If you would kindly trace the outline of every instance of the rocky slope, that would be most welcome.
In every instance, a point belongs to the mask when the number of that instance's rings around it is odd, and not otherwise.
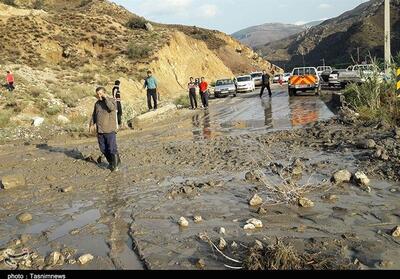
[[[141,89],[145,72],[149,69],[154,71],[159,81],[163,101],[172,101],[185,91],[185,84],[190,76],[205,76],[210,81],[220,78],[259,69],[280,70],[261,58],[250,49],[223,33],[192,27],[165,25],[154,23],[146,27],[147,21],[131,13],[122,7],[105,0],[71,1],[54,0],[32,1],[22,1],[16,0],[13,6],[0,3],[0,31],[4,36],[0,45],[0,63],[2,70],[9,69],[15,73],[17,89],[13,94],[8,94],[4,89],[0,90],[0,107],[2,111],[0,118],[0,128],[11,125],[30,125],[34,116],[44,116],[48,124],[57,124],[58,115],[65,115],[76,125],[83,128],[93,104],[93,91],[96,86],[103,85],[110,89],[115,79],[121,79],[123,98],[125,102],[125,121],[145,109],[145,92]]]
[[[289,68],[303,63],[302,52],[307,65],[319,65],[322,58],[329,64],[336,65],[342,67],[352,63],[352,58],[357,60],[357,48],[360,48],[360,60],[363,60],[366,56],[370,54],[374,57],[383,58],[383,53],[384,11],[383,0],[371,0],[335,18],[326,21],[321,24],[301,33],[282,40],[270,43],[258,48],[266,58],[280,65],[285,65]],[[400,51],[400,0],[391,0],[392,46],[392,50],[394,54]]]
[[[306,29],[321,23],[320,21],[302,25],[287,24],[277,23],[268,23],[260,25],[249,27],[245,29],[236,32],[231,35],[240,41],[245,44],[251,47],[256,47],[260,46],[279,40],[283,39],[306,30]]]

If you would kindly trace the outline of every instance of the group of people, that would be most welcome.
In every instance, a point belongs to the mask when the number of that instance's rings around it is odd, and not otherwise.
[[[116,136],[119,127],[122,123],[122,113],[121,94],[120,87],[121,83],[117,80],[112,90],[112,96],[107,96],[105,87],[98,87],[96,90],[96,96],[98,100],[95,104],[89,128],[90,133],[96,127],[98,141],[100,150],[108,161],[111,171],[117,171],[121,163],[117,145]],[[209,98],[209,85],[203,76],[199,81],[190,76],[188,87],[189,98],[192,110],[198,109],[197,92],[199,92],[203,108],[207,110],[209,106],[208,100]],[[147,76],[144,82],[143,89],[147,89],[147,103],[149,111],[158,109],[158,84],[156,79],[153,75],[151,71],[147,71]],[[266,88],[271,98],[272,95],[270,84],[270,77],[265,70],[263,71],[261,92],[260,93],[261,99]]]
[[[203,76],[201,79],[195,81],[193,77],[190,77],[190,79],[188,85],[189,97],[192,111],[193,110],[198,109],[197,95],[197,91],[198,91],[201,99],[203,109],[208,109],[209,105],[209,99],[208,84]]]

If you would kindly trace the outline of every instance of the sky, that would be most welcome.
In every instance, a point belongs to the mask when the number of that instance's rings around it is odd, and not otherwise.
[[[114,2],[123,6],[129,10],[152,21],[171,24],[181,24],[208,28],[218,30],[230,34],[248,27],[265,23],[271,23],[276,22],[283,23],[302,24],[313,21],[335,17],[345,12],[354,8],[367,0],[304,0],[300,1],[294,0],[113,0]]]

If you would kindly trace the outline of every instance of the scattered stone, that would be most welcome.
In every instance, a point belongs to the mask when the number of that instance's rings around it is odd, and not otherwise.
[[[194,216],[194,221],[197,225],[197,223],[201,223],[203,221],[202,216]]]
[[[397,191],[397,189],[393,188],[391,189],[390,190],[391,193],[396,193]]]
[[[183,217],[181,217],[178,222],[178,224],[182,227],[187,227],[189,226],[189,222]]]
[[[263,226],[262,221],[254,218],[250,219],[246,221],[247,224],[251,224],[254,225],[255,228],[262,228]]]
[[[85,265],[94,259],[94,257],[90,254],[85,254],[78,258],[78,262],[82,265]]]
[[[22,244],[26,244],[30,241],[31,237],[31,236],[27,234],[23,234],[20,236],[20,240]]]
[[[302,197],[304,198],[300,198],[298,201],[299,206],[300,206],[304,208],[310,208],[315,206],[313,201],[309,200],[311,199],[306,198]]]
[[[259,209],[257,211],[258,214],[261,215],[266,215],[267,214],[267,210],[262,207],[259,207]]]
[[[146,30],[150,32],[154,31],[154,28],[151,23],[147,22],[145,25]]]
[[[393,132],[394,133],[394,137],[397,139],[400,139],[400,128],[395,128]]]
[[[227,247],[227,243],[224,238],[221,237],[219,242],[218,247],[221,251],[225,249]]]
[[[76,260],[74,259],[69,259],[68,262],[69,265],[73,265],[76,264]]]
[[[33,120],[32,124],[34,127],[38,127],[42,125],[43,124],[45,119],[41,117],[36,117],[31,120]]]
[[[184,193],[188,195],[189,195],[193,192],[193,188],[189,186],[185,186],[182,188]]]
[[[219,231],[219,234],[226,235],[226,229],[222,227],[221,227]]]
[[[263,204],[263,200],[260,196],[259,197],[256,193],[250,200],[249,202],[250,206],[258,206]]]
[[[8,190],[17,187],[25,186],[26,185],[26,181],[24,176],[22,175],[8,175],[10,176],[6,176],[2,177],[2,185],[5,190]]]
[[[363,149],[372,149],[376,147],[376,142],[372,139],[368,139],[366,140],[361,140],[357,145],[358,148]]]
[[[67,193],[72,191],[73,190],[73,186],[68,186],[61,188],[60,192],[61,191],[63,193]]]
[[[331,201],[335,201],[339,198],[335,195],[331,194],[329,194],[322,196],[323,201],[324,200]]]
[[[256,182],[265,181],[265,175],[262,171],[258,170],[254,170],[247,172],[245,176],[245,179],[250,182]]]
[[[336,184],[338,184],[347,183],[351,181],[352,173],[347,170],[341,170],[333,174],[332,181],[333,182]]]
[[[206,265],[204,260],[203,259],[199,259],[196,263],[196,267],[200,269],[205,269]]]
[[[70,231],[69,234],[72,235],[76,235],[80,233],[80,230],[78,229],[74,229]]]
[[[366,175],[364,172],[359,171],[354,174],[354,178],[356,183],[361,186],[369,186],[370,182],[370,180]]]
[[[254,230],[257,228],[252,224],[247,224],[242,228],[245,230]]]
[[[61,256],[62,256],[60,252],[56,251],[53,252],[47,257],[45,261],[46,265],[51,266],[57,265],[61,258]]]
[[[208,241],[209,238],[208,237],[207,233],[203,232],[204,233],[199,233],[199,239],[203,241]]]
[[[231,247],[233,249],[237,249],[238,248],[238,244],[236,242],[232,242]]]
[[[394,228],[391,233],[392,236],[398,238],[400,237],[400,226],[398,226]]]
[[[31,214],[29,213],[22,213],[17,216],[18,221],[22,222],[20,223],[25,223],[31,221],[33,218]]]

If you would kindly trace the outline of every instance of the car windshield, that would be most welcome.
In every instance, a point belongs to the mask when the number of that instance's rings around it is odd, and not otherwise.
[[[232,80],[228,79],[224,80],[219,80],[216,82],[216,86],[227,85],[229,85],[234,84]]]
[[[238,77],[237,80],[239,82],[244,82],[251,81],[251,77],[250,76],[247,76],[243,77]]]
[[[302,75],[300,76],[307,75],[316,75],[316,72],[314,68],[298,68],[300,69],[296,69],[293,71],[293,75]]]
[[[252,79],[262,77],[262,73],[254,73],[252,75],[251,73],[251,77],[254,78]]]

